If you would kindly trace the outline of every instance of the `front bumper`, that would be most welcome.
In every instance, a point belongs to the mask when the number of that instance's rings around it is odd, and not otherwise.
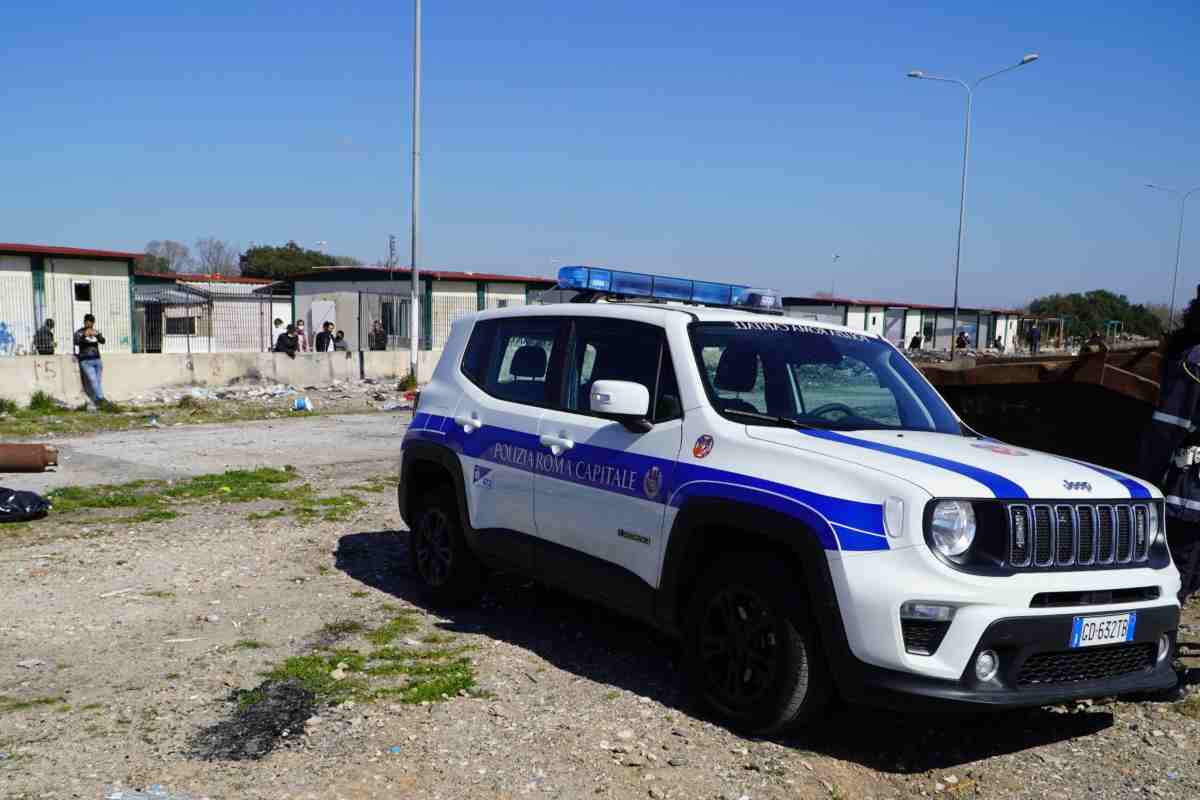
[[[1120,651],[1120,658],[1105,658],[1118,652],[1104,648],[1068,648],[1074,617],[1088,615],[1084,613],[998,619],[986,628],[965,668],[957,680],[938,679],[869,665],[856,659],[842,671],[841,690],[849,701],[903,710],[960,710],[974,708],[1015,708],[1045,705],[1083,699],[1162,690],[1174,688],[1177,679],[1169,656],[1159,661],[1156,656],[1158,638],[1165,633],[1170,638],[1173,655],[1179,616],[1179,607],[1172,605],[1138,609],[1133,642],[1109,647],[1141,649]],[[1065,669],[1070,677],[1053,682],[1031,683],[1020,677],[1030,658],[1042,654],[1055,654],[1056,659],[1097,659],[1112,668]],[[974,656],[984,649],[996,650],[1002,663],[997,678],[985,685],[974,678]],[[1148,663],[1138,669],[1139,660],[1130,656],[1135,653],[1149,653]],[[1103,677],[1079,677],[1103,673]]]

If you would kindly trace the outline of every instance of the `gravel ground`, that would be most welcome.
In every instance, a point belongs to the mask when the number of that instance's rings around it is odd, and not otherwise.
[[[422,606],[403,557],[406,540],[391,493],[364,493],[369,504],[342,522],[246,519],[271,503],[184,505],[177,519],[157,524],[35,525],[0,537],[0,796],[8,798],[103,798],[159,785],[175,798],[510,798],[880,798],[934,796],[965,798],[1192,798],[1200,796],[1200,702],[1158,703],[1100,702],[995,715],[927,717],[840,708],[802,737],[775,741],[741,737],[703,718],[678,692],[674,648],[645,629],[587,604],[512,578],[496,576],[478,608],[446,615]],[[417,626],[412,644],[436,634],[468,646],[478,691],[425,705],[377,701],[324,706],[260,760],[212,761],[195,756],[197,734],[232,717],[231,692],[258,687],[266,670],[330,642],[330,622],[355,621],[372,628],[409,608]],[[395,449],[389,457],[300,466],[301,477],[331,493],[394,472]],[[304,427],[328,421],[291,422],[302,439]],[[1195,626],[1200,609],[1190,607],[1186,619]],[[195,443],[181,430],[182,453]]]

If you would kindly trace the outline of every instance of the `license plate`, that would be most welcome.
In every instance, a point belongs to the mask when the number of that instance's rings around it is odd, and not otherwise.
[[[1136,612],[1113,615],[1084,617],[1074,617],[1070,648],[1077,648],[1127,642],[1134,640],[1137,613]]]

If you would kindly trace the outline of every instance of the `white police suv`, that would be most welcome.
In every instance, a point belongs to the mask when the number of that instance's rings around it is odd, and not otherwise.
[[[806,720],[837,693],[849,701],[894,706],[1013,707],[1172,688],[1179,579],[1166,548],[1161,494],[1150,484],[1110,470],[989,440],[968,429],[902,353],[877,335],[778,315],[778,296],[741,287],[583,267],[562,269],[558,285],[578,292],[575,302],[487,311],[457,322],[404,440],[399,505],[410,528],[412,570],[438,601],[461,601],[473,595],[485,569],[517,570],[645,621],[682,639],[688,682],[709,708],[734,726],[766,733]]]

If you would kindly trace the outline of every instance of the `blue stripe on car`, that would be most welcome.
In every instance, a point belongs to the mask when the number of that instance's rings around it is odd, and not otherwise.
[[[576,442],[567,460],[575,464],[586,464],[636,472],[639,478],[631,484],[601,482],[582,476],[578,469],[556,469],[563,459],[552,459],[539,443],[539,436],[486,424],[467,436],[459,425],[448,424],[442,435],[434,435],[431,430],[409,429],[405,439],[435,440],[462,454],[512,468],[641,499],[682,507],[687,500],[695,498],[720,498],[751,503],[775,510],[806,523],[815,532],[824,549],[853,551],[888,550],[888,543],[883,528],[882,506],[827,496],[755,477],[685,462],[679,462]],[[655,466],[661,471],[661,486],[655,496],[647,499],[643,476]],[[440,428],[442,419],[430,414],[425,428]],[[521,453],[506,452],[506,448],[515,448]]]
[[[925,453],[876,442],[855,438],[831,431],[816,429],[804,429],[801,433],[825,440],[855,446],[904,458],[935,466],[974,480],[984,485],[998,499],[1028,499],[1028,494],[1024,489],[1009,479],[987,470]]]

